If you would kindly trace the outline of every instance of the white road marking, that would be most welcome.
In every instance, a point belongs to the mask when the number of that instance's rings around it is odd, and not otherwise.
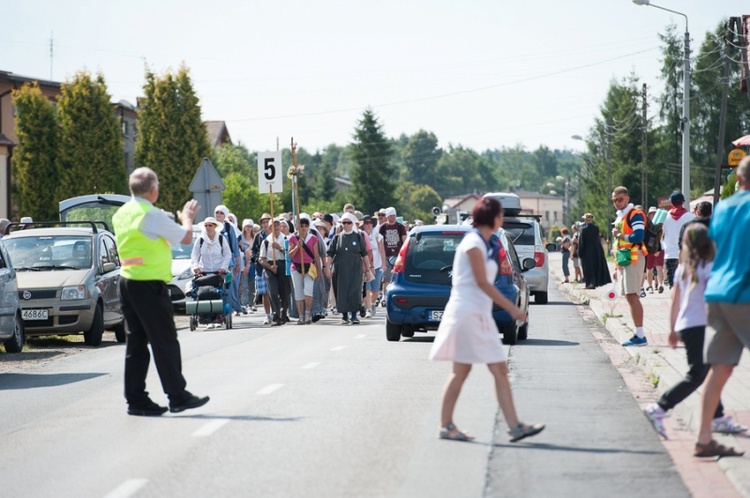
[[[270,384],[257,392],[255,393],[259,395],[263,395],[270,394],[282,387],[283,387],[284,384]]]
[[[130,479],[124,482],[119,486],[105,496],[105,498],[127,498],[132,496],[136,493],[148,483],[148,479],[142,478],[137,478],[133,479]]]
[[[361,339],[367,337],[366,334],[362,334],[355,336],[355,339]]]
[[[316,367],[320,365],[322,363],[320,362],[310,362],[301,367],[303,369],[311,369]]]
[[[216,419],[206,424],[194,432],[191,436],[198,437],[204,437],[209,436],[223,426],[229,422],[229,419]]]
[[[346,346],[339,346],[332,348],[331,351],[340,351],[346,348]]]

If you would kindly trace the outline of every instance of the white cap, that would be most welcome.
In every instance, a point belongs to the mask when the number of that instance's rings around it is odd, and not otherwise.
[[[396,216],[397,214],[396,209],[393,207],[388,207],[385,211],[386,216]]]

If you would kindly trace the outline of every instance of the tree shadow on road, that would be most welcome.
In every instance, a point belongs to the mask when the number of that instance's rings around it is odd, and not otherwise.
[[[0,390],[18,390],[45,387],[52,387],[75,383],[106,375],[105,373],[55,374],[31,374],[5,373],[0,375]]]
[[[228,416],[217,414],[196,414],[194,415],[172,415],[168,417],[164,417],[161,419],[175,418],[179,418],[205,420],[217,420],[240,421],[259,421],[282,422],[296,422],[304,420],[305,417],[280,417],[264,416],[242,415],[228,415]]]
[[[576,452],[600,454],[616,454],[620,453],[627,454],[657,455],[663,452],[650,450],[632,450],[625,448],[605,448],[565,446],[546,443],[534,443],[528,442],[526,443],[501,443],[492,445],[494,448],[532,450],[547,450],[569,452]]]
[[[539,339],[532,338],[517,342],[517,345],[530,346],[577,346],[581,344],[579,342],[551,339]]]

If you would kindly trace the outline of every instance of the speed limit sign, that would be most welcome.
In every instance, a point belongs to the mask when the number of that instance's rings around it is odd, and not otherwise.
[[[267,151],[258,153],[258,187],[259,193],[270,193],[271,189],[276,193],[281,193],[283,188],[282,181],[283,176],[282,155],[281,151]]]

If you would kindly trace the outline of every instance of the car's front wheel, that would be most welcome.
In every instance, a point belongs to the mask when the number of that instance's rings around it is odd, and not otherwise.
[[[386,319],[386,336],[388,341],[393,342],[399,342],[401,335],[401,326],[391,322]]]
[[[7,353],[18,353],[22,351],[25,340],[24,322],[23,321],[20,312],[16,316],[14,332],[12,337],[3,343],[3,344]]]
[[[500,330],[503,336],[502,340],[504,344],[512,345],[516,344],[518,337],[518,329],[515,323],[511,323],[502,326]]]
[[[101,343],[104,330],[103,314],[101,306],[97,304],[95,308],[95,312],[90,329],[84,332],[84,341],[86,345],[93,346],[99,346]]]

